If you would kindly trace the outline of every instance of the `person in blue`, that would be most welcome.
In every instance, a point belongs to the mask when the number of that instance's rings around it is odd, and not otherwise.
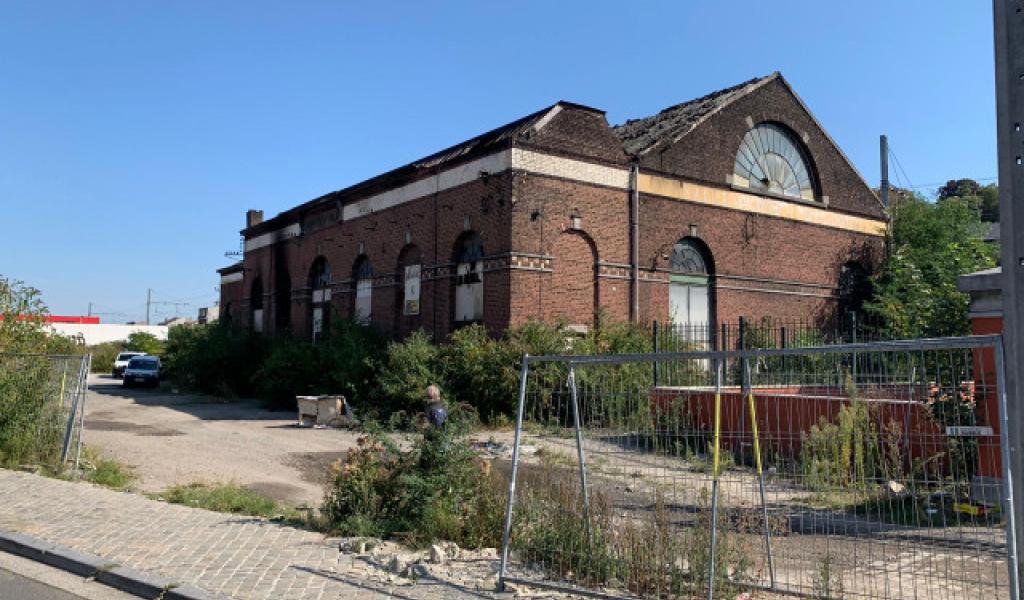
[[[441,399],[441,392],[439,386],[431,384],[426,390],[426,419],[432,429],[439,430],[444,430],[448,415],[447,408]]]

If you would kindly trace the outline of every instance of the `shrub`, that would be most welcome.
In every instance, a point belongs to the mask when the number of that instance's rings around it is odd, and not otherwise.
[[[323,342],[315,346],[317,350],[318,368],[321,375],[319,386],[323,393],[343,393],[349,401],[365,406],[369,404],[376,375],[376,367],[385,351],[384,341],[372,326],[341,318],[333,319],[330,333]]]
[[[255,391],[254,378],[263,361],[265,353],[264,341],[260,336],[232,326],[219,323],[203,327],[173,327],[169,331],[163,362],[163,373],[166,378],[183,387],[206,393],[228,397],[251,395]]]
[[[64,430],[63,413],[60,406],[60,379],[54,363],[45,354],[80,354],[83,348],[80,340],[54,335],[44,326],[48,310],[41,300],[39,291],[20,282],[0,276],[0,465],[11,466],[31,462],[56,470],[59,466],[59,458]]]
[[[307,341],[298,340],[287,336],[271,339],[268,344],[269,350],[260,368],[255,375],[258,396],[274,406],[288,407],[294,405],[295,395],[306,395],[322,393],[322,379],[314,347]]]
[[[388,439],[378,435],[360,437],[356,448],[349,452],[345,460],[335,465],[333,481],[329,485],[322,513],[331,529],[343,535],[399,538],[412,545],[421,546],[440,539],[454,541],[467,548],[497,545],[500,541],[504,511],[502,488],[487,468],[480,463],[464,438],[448,432],[430,430],[411,450],[403,451]]]
[[[497,340],[490,337],[481,325],[474,325],[457,330],[452,334],[449,344],[442,347],[441,352],[448,388],[455,401],[474,406],[485,421],[499,414],[513,414],[518,396],[518,366],[521,361],[521,354],[515,346],[505,340]]]
[[[0,355],[0,465],[11,466],[27,463],[35,463],[57,470],[63,437],[63,414],[56,399],[60,397],[59,378],[54,376],[54,366],[48,357],[40,355]]]
[[[379,369],[377,394],[390,410],[418,410],[422,404],[425,390],[429,385],[444,383],[439,349],[425,331],[420,330],[412,334],[402,342],[392,342],[388,344],[385,357]]]
[[[87,352],[92,353],[92,358],[91,371],[95,373],[109,373],[118,354],[124,350],[125,346],[123,341],[111,341],[87,347]]]

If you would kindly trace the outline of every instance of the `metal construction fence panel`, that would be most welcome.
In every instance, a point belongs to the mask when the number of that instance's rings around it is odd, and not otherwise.
[[[5,439],[0,451],[9,454],[5,459],[17,458],[48,466],[61,468],[71,461],[77,469],[80,458],[88,373],[91,365],[91,355],[53,355],[0,353],[0,414],[4,420],[0,428]]]
[[[524,357],[501,566],[500,581],[613,597],[735,598],[746,592],[763,599],[790,595],[817,598],[1018,598],[1013,502],[1009,489],[1008,440],[1003,436],[1006,398],[1002,388],[1002,345],[998,335],[959,338],[865,343],[812,348],[594,356]]]

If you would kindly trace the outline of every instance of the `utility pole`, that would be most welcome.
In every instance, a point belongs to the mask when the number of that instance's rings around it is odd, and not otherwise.
[[[145,324],[150,326],[150,314],[152,298],[152,288],[147,289],[146,313]]]
[[[886,209],[890,207],[889,196],[888,162],[888,145],[887,136],[883,134],[880,138],[880,199]]]
[[[92,316],[92,307],[93,303],[91,301],[88,303],[88,307],[87,316],[90,317]]]
[[[1024,408],[1020,403],[1024,386],[1024,152],[1022,126],[1024,122],[1024,5],[1021,0],[993,0],[995,51],[1000,214],[1002,236],[1001,245],[1003,324],[1003,341],[1005,352],[1005,391],[1007,399],[1007,421],[1001,435],[1008,435],[1010,444],[1008,462],[1013,496],[1018,512],[1024,499],[1024,457],[1021,450],[1021,441],[1024,434]],[[1018,518],[1015,524],[1015,539],[1023,540],[1022,519]],[[1017,574],[1022,572],[1021,552],[1017,552]]]

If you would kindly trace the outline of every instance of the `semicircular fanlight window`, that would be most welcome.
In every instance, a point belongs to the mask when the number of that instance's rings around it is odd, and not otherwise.
[[[777,125],[763,122],[747,132],[742,141],[734,164],[734,183],[755,190],[810,200],[815,200],[814,190],[804,153],[787,130]]]

